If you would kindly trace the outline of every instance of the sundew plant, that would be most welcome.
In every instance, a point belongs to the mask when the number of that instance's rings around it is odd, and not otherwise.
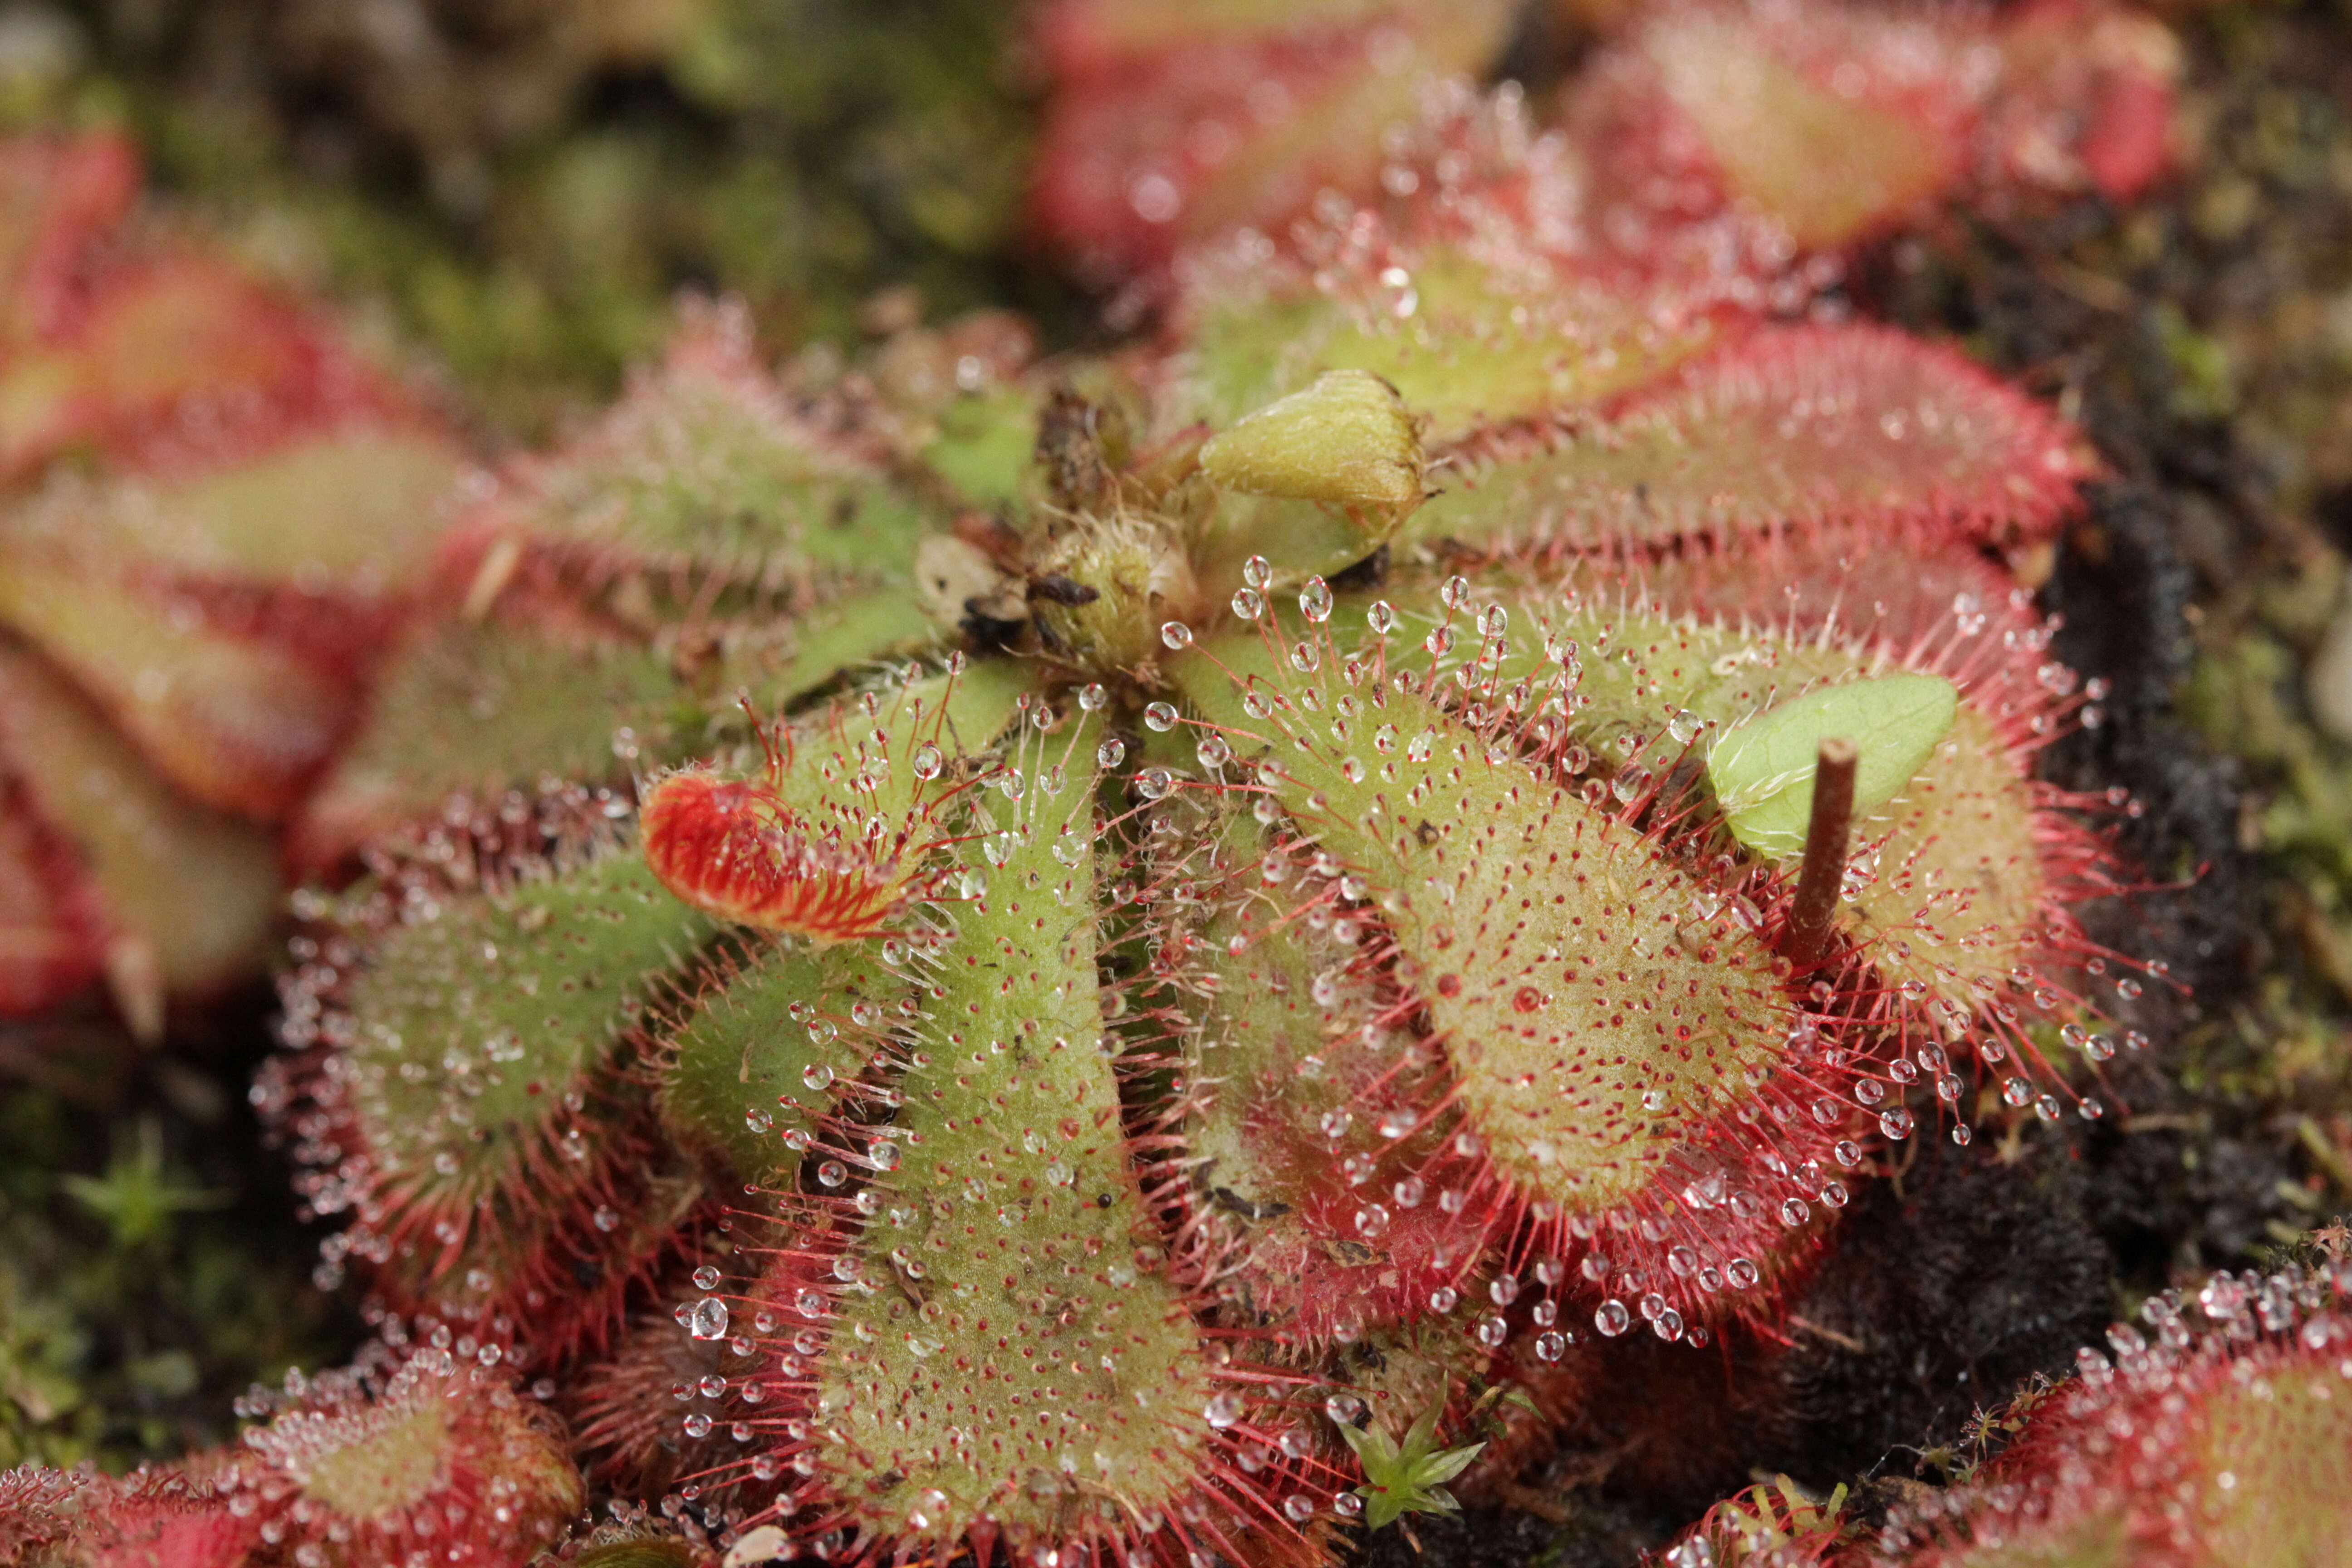
[[[1507,9],[1338,4],[1187,10],[1092,0],[1042,10],[1038,50],[1053,69],[1036,224],[1108,290],[1118,347],[1041,358],[1026,323],[997,311],[898,330],[854,365],[814,355],[770,370],[739,306],[688,306],[671,352],[590,429],[467,483],[356,727],[302,798],[289,852],[310,875],[282,985],[284,1049],[254,1088],[327,1232],[318,1279],[363,1290],[377,1337],[354,1367],[254,1395],[244,1445],[121,1482],[19,1471],[0,1498],[22,1562],[697,1563],[1317,1564],[1500,1479],[1622,1342],[1696,1356],[1776,1331],[1857,1194],[1928,1139],[1966,1146],[1987,1121],[2114,1115],[2107,1063],[2152,1043],[2114,1016],[2164,972],[2087,935],[2083,910],[2141,879],[2112,848],[2125,793],[2071,794],[2036,777],[2044,750],[2102,715],[2103,685],[2058,663],[2032,591],[2099,458],[2062,416],[1939,344],[1858,319],[1838,288],[1846,255],[1950,205],[2136,195],[2168,153],[2170,35],[2128,12],[1675,6],[1631,20],[1549,106],[1459,80],[1502,45]],[[2108,1563],[2126,1556],[1983,1556],[2012,1537],[2132,1543],[2146,1521],[2031,1465],[2179,1384],[2263,1443],[2342,1443],[2337,1272],[2214,1286],[2212,1350],[2129,1337],[1991,1483],[1864,1535],[1833,1507],[1758,1489],[1711,1514],[1678,1554],[1881,1552],[1887,1561]],[[2291,1432],[2221,1391],[2232,1366],[2293,1379]],[[2284,1462],[2230,1473],[2281,1510],[2322,1471]],[[2180,1562],[2230,1561],[2226,1524],[2174,1530]],[[2177,1463],[2182,1495],[2228,1490],[2203,1450]]]

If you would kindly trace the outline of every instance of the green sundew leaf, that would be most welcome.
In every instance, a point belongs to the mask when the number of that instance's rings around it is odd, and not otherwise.
[[[1436,444],[1547,410],[1588,406],[1650,382],[1716,340],[1719,329],[1704,313],[1662,333],[1647,301],[1594,279],[1558,279],[1539,289],[1454,247],[1431,247],[1410,268],[1418,308],[1410,321],[1366,314],[1322,294],[1207,296],[1199,300],[1197,396],[1202,415],[1224,421],[1308,384],[1314,374],[1346,368],[1371,373],[1398,389],[1406,404],[1429,420],[1424,438]],[[1349,288],[1371,290],[1375,280],[1367,274],[1348,279]]]
[[[605,416],[595,431],[535,468],[520,501],[520,517],[534,534],[594,546],[614,546],[658,560],[689,559],[753,571],[785,562],[795,567],[876,574],[906,562],[926,521],[924,509],[858,455],[830,441],[793,413],[782,391],[722,318],[691,325],[675,341],[661,374],[645,379]]]
[[[905,1283],[842,1298],[817,1398],[835,1415],[813,1446],[863,1530],[901,1531],[927,1491],[950,1499],[913,1530],[935,1539],[958,1537],[983,1510],[1013,1539],[1067,1539],[1065,1493],[1027,1484],[1071,1453],[1117,1487],[1123,1506],[1169,1509],[1194,1489],[1210,1459],[1211,1361],[1178,1281],[1131,1258],[1152,1220],[1122,1131],[1118,1069],[1103,1042],[1093,779],[1082,776],[1054,793],[1041,782],[1013,806],[974,801],[964,853],[977,892],[951,909],[952,931],[919,1022],[901,1023],[922,1055],[905,1078],[892,1140],[903,1155],[885,1205],[860,1239],[866,1279]],[[1089,718],[1051,739],[1048,755],[1093,756],[1102,730]],[[973,1414],[1018,1409],[1024,1419],[996,1423],[983,1441],[950,1440]],[[1005,1344],[1055,1346],[1061,1357],[1008,1353]],[[908,1314],[906,1297],[921,1293],[938,1308]],[[900,1257],[920,1260],[921,1276],[905,1272]]]
[[[633,851],[617,847],[497,893],[454,894],[428,919],[396,926],[379,942],[352,987],[350,1056],[365,1078],[353,1100],[383,1166],[422,1192],[467,1201],[518,1179],[530,1146],[562,1119],[563,1096],[599,1067],[635,1018],[641,1005],[710,938],[713,923],[664,890]]]
[[[780,783],[781,795],[794,807],[821,819],[846,809],[860,822],[875,816],[895,821],[929,790],[910,761],[920,741],[929,741],[950,759],[965,759],[989,751],[1019,718],[1019,701],[1033,689],[1028,667],[1011,659],[982,659],[953,675],[933,676],[903,688],[871,716],[844,711],[835,727],[822,723],[803,725],[793,765]],[[855,789],[848,782],[868,768],[881,776],[870,790]]]
[[[1721,1032],[1727,1045],[1688,1053],[1597,986],[1528,987],[1534,955],[1574,948],[1592,922],[1622,919],[1619,889],[1638,885],[1659,910],[1680,909],[1696,883],[1641,836],[1568,787],[1508,759],[1492,767],[1458,768],[1452,748],[1471,743],[1467,730],[1425,698],[1392,689],[1384,714],[1400,743],[1376,773],[1269,700],[1253,704],[1241,693],[1244,681],[1291,700],[1304,697],[1277,652],[1252,631],[1220,635],[1203,658],[1166,661],[1168,677],[1198,712],[1244,749],[1272,744],[1283,762],[1262,776],[1279,805],[1312,828],[1322,849],[1361,871],[1407,952],[1450,955],[1424,994],[1435,1030],[1459,1043],[1454,1061],[1462,1109],[1489,1131],[1496,1165],[1556,1200],[1599,1209],[1628,1198],[1654,1180],[1654,1164],[1758,1082],[1786,1025],[1768,952],[1753,934],[1719,921],[1711,942],[1653,952],[1638,982],[1646,994],[1676,995],[1685,1027]],[[1442,820],[1396,806],[1433,792],[1447,803]],[[1459,931],[1501,932],[1491,942],[1458,942]],[[1520,1098],[1522,1085],[1544,1082],[1540,1097]]]
[[[1848,243],[1940,192],[1958,171],[1954,146],[1909,117],[1817,85],[1798,68],[1773,58],[1769,45],[1738,22],[1694,16],[1656,30],[1646,43],[1669,96],[1691,121],[1717,161],[1728,187],[1779,220],[1802,248],[1829,247]]]
[[[351,700],[342,685],[311,660],[278,644],[177,615],[181,600],[163,596],[90,560],[32,551],[19,555],[0,541],[0,619],[64,668],[173,784],[209,807],[267,820],[281,816],[334,743]]]
[[[458,476],[464,453],[454,442],[426,430],[359,426],[295,438],[273,449],[187,479],[144,477],[95,484],[78,479],[49,483],[0,522],[0,533],[15,550],[73,551],[116,566],[133,560],[162,571],[254,585],[299,584],[307,590],[353,593],[368,600],[411,586],[425,565],[445,522],[438,503]]]
[[[1971,365],[1953,351],[1885,328],[1848,324],[1766,329],[1635,395],[1607,416],[1503,436],[1460,458],[1444,476],[1443,491],[1412,517],[1408,538],[1493,546],[1514,541],[1580,548],[1620,542],[1759,535],[1820,520],[1894,531],[1932,517],[1988,537],[2038,535],[2072,505],[2082,465],[2065,428],[2048,411]],[[1681,567],[1654,567],[1653,588],[1666,589]]]
[[[1021,513],[1027,511],[1039,412],[1037,397],[1025,386],[1009,386],[957,400],[939,414],[937,437],[920,451],[921,459],[965,496],[979,504]]]
[[[1843,736],[1858,748],[1853,808],[1856,818],[1870,816],[1892,800],[1921,768],[1950,729],[1958,710],[1958,689],[1941,677],[1906,673],[1851,681],[1816,689],[1780,703],[1723,735],[1708,753],[1708,773],[1736,838],[1759,854],[1783,860],[1802,851],[1812,805],[1814,768],[1821,742]]]
[[[875,1032],[852,1022],[813,1033],[793,1009],[812,1004],[826,1014],[844,1015],[874,985],[866,943],[821,951],[781,944],[755,948],[705,985],[703,1001],[677,1033],[674,1054],[665,1068],[661,1102],[663,1118],[682,1140],[711,1149],[745,1179],[789,1180],[801,1157],[782,1138],[791,1127],[809,1128],[832,1105],[831,1085],[853,1078],[880,1041]]]
[[[317,790],[298,834],[298,856],[307,863],[323,865],[386,826],[428,813],[452,795],[530,787],[543,776],[598,781],[625,769],[681,763],[739,730],[740,717],[724,694],[740,688],[765,711],[784,707],[819,686],[886,653],[920,646],[931,630],[910,592],[896,588],[854,594],[790,619],[716,625],[717,657],[701,668],[679,658],[677,637],[666,632],[648,644],[584,635],[518,614],[475,624],[453,616],[422,627],[392,659],[378,684],[367,721]],[[636,754],[625,760],[614,750],[617,731],[629,729]]]
[[[683,1542],[650,1540],[620,1542],[587,1550],[576,1560],[580,1568],[689,1568],[701,1560]],[[742,1552],[743,1542],[757,1547],[772,1539],[778,1542],[778,1550],[771,1555],[781,1555],[784,1542],[781,1531],[763,1526],[747,1533],[725,1561],[730,1563],[751,1563],[761,1560]],[[762,1530],[772,1531],[770,1536],[761,1536]]]

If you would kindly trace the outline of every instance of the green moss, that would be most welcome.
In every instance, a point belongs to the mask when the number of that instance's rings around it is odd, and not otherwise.
[[[2266,792],[2259,821],[2263,846],[2273,855],[2322,879],[2332,903],[2352,886],[2352,751],[2317,732],[2294,700],[2303,662],[2284,641],[2260,629],[2249,629],[2227,647],[2199,660],[2182,697],[2183,712],[2218,744],[2250,762],[2277,786]]]
[[[25,1462],[68,1466],[87,1460],[115,1472],[230,1436],[229,1400],[253,1380],[276,1381],[289,1366],[332,1358],[344,1333],[332,1302],[313,1289],[298,1257],[309,1245],[287,1221],[270,1218],[264,1201],[278,1176],[240,1171],[227,1128],[191,1125],[183,1110],[124,1103],[110,1116],[93,1112],[91,1097],[134,1058],[128,1038],[94,1029],[73,1032],[77,1068],[90,1075],[41,1087],[19,1079],[0,1089],[0,1470]]]

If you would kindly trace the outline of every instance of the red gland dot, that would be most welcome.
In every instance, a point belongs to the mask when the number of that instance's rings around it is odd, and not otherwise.
[[[1533,986],[1522,986],[1516,993],[1513,999],[1514,1007],[1520,1014],[1533,1014],[1540,1008],[1544,1001],[1543,995]]]
[[[1440,977],[1437,982],[1437,990],[1442,996],[1450,999],[1458,996],[1462,990],[1462,981],[1459,974],[1449,973]]]

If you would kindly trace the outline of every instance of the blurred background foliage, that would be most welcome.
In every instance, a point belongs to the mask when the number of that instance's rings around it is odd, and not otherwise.
[[[740,291],[779,342],[853,334],[857,301],[884,280],[913,284],[940,313],[997,302],[1066,320],[1070,306],[1018,244],[1035,82],[1013,5],[984,0],[80,0],[0,12],[0,104],[14,123],[101,120],[128,124],[147,150],[158,187],[190,200],[247,252],[290,280],[388,314],[384,327],[420,344],[466,386],[467,406],[505,437],[537,437],[563,412],[611,393],[624,367],[659,344],[675,290],[695,284]]]

